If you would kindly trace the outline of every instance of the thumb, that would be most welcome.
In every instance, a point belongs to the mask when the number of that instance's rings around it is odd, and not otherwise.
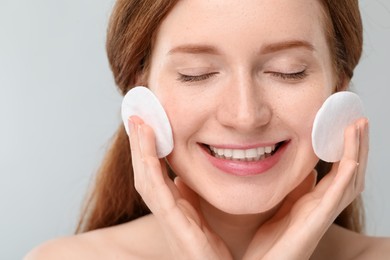
[[[317,176],[317,172],[314,168],[301,183],[293,190],[288,194],[284,200],[282,205],[277,214],[282,216],[288,212],[290,212],[295,203],[302,197],[313,190],[316,184]]]
[[[192,219],[200,228],[202,225],[202,218],[200,217],[199,210],[200,210],[199,203],[199,198],[197,194],[184,183],[180,177],[176,177],[174,180],[174,184],[176,185],[177,189],[181,196],[181,198],[177,200],[177,204],[179,208],[183,211],[187,218]]]
[[[181,177],[177,176],[176,178],[175,176],[174,182],[182,198],[189,202],[192,206],[198,209],[199,207],[199,199],[197,193],[196,193],[185,184]]]
[[[317,176],[317,172],[314,168],[307,177],[287,196],[287,199],[290,200],[293,204],[300,198],[304,195],[312,191],[314,188],[316,184]]]

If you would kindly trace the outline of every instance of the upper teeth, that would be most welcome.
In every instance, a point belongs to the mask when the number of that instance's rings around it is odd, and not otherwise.
[[[228,159],[243,160],[258,160],[266,157],[266,156],[271,154],[275,149],[275,145],[272,146],[260,147],[248,149],[234,149],[218,148],[211,146],[210,145],[210,150],[212,151],[214,156]]]

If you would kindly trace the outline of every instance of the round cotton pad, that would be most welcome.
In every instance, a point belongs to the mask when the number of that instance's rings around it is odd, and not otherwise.
[[[319,110],[314,120],[312,132],[312,144],[316,155],[322,160],[328,162],[336,162],[341,160],[344,148],[344,131],[346,127],[364,115],[363,105],[361,100],[358,95],[351,92],[344,91],[342,92],[338,92],[332,95],[327,99]]]
[[[153,128],[156,138],[156,145],[157,155],[160,159],[166,156],[173,150],[173,143],[172,130],[167,116],[161,104],[155,95],[147,87],[134,87],[125,95],[122,104],[122,119],[128,135],[129,133],[128,122],[128,118],[133,115],[139,116],[145,123]]]

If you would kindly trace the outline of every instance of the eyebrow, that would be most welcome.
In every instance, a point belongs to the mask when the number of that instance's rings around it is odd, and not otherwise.
[[[307,41],[301,40],[292,40],[290,41],[286,41],[274,43],[269,44],[261,48],[260,54],[267,54],[285,50],[289,49],[300,48],[304,48],[313,52],[315,49],[313,45]],[[222,53],[215,47],[210,45],[187,44],[181,45],[172,49],[167,53],[170,55],[178,53],[197,54],[207,54],[218,55]]]
[[[181,45],[170,50],[168,53],[170,55],[177,53],[199,54],[211,54],[216,55],[220,54],[220,51],[215,47],[211,45],[203,45],[191,44],[187,44],[185,45]]]
[[[298,48],[302,48],[306,49],[310,51],[314,51],[315,49],[313,45],[307,41],[299,40],[294,40],[290,41],[286,41],[269,44],[260,49],[260,54],[267,54],[285,50],[290,49]]]

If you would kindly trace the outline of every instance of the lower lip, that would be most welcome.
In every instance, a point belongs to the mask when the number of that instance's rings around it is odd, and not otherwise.
[[[287,148],[288,143],[286,141],[273,155],[269,157],[262,160],[256,161],[242,161],[219,158],[213,156],[204,148],[202,149],[206,155],[207,159],[211,162],[212,165],[220,170],[225,173],[238,176],[252,176],[261,174],[265,173],[270,169],[277,164],[281,157],[284,152]]]

